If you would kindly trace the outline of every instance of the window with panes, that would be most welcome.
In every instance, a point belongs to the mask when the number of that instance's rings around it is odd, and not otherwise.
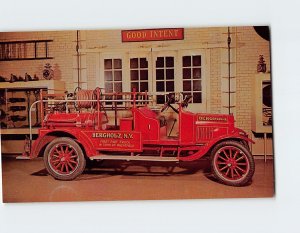
[[[165,94],[172,92],[174,92],[175,89],[174,84],[174,57],[168,56],[164,57],[157,57],[156,64],[156,92],[160,92],[162,93],[157,95],[157,104],[164,104],[166,101],[166,96]]]
[[[201,59],[201,55],[193,55],[191,56],[183,56],[182,58],[182,62],[183,86],[183,94],[186,95],[191,95],[193,96],[192,101],[192,103],[202,103],[202,74]]]
[[[130,61],[130,77],[131,87],[131,91],[132,91],[134,87],[137,92],[144,92],[149,90],[148,87],[148,62],[146,58],[131,58]]]
[[[107,93],[118,92],[122,92],[122,59],[104,59],[104,80],[105,92]],[[108,97],[107,97],[106,99],[112,99]],[[109,104],[108,102],[105,104]],[[118,97],[121,98],[121,96]]]

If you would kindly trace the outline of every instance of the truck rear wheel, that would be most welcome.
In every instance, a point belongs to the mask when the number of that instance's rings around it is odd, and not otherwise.
[[[218,181],[224,184],[234,186],[242,186],[247,184],[251,180],[255,170],[255,165],[253,156],[250,152],[245,146],[240,143],[233,141],[225,141],[216,145],[212,151],[211,156],[211,165],[213,174]]]
[[[46,168],[50,175],[57,179],[62,180],[73,180],[83,172],[85,168],[86,163],[82,149],[80,147],[73,139],[65,137],[57,138],[47,145],[44,154],[44,163]]]

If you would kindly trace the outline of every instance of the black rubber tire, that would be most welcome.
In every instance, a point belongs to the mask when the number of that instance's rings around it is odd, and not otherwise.
[[[251,181],[255,171],[255,164],[254,159],[250,151],[242,144],[238,142],[234,141],[223,141],[216,145],[213,149],[211,153],[210,159],[211,163],[211,170],[215,178],[221,183],[232,186],[242,186],[246,185]],[[249,169],[248,170],[240,179],[234,180],[227,179],[227,178],[223,176],[221,172],[219,172],[215,162],[216,162],[217,157],[219,150],[223,148],[229,146],[234,147],[241,151],[246,157],[244,161],[248,162]]]
[[[75,140],[67,137],[60,137],[53,140],[53,141],[48,144],[44,152],[44,163],[47,170],[50,175],[55,178],[55,179],[68,181],[69,180],[73,180],[78,176],[84,171],[86,165],[86,161],[84,155],[84,154],[81,148]],[[50,163],[50,158],[49,158],[51,150],[59,144],[66,144],[72,147],[77,154],[78,155],[78,159],[77,160],[78,164],[74,171],[71,172],[73,173],[67,174],[60,174],[52,168],[52,167]]]

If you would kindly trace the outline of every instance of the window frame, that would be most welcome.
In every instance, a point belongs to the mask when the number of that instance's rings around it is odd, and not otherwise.
[[[113,84],[113,92],[114,90],[114,83],[121,83],[122,85],[121,92],[123,92],[127,89],[124,86],[125,82],[126,84],[125,75],[125,66],[126,68],[125,58],[122,54],[110,53],[103,54],[100,54],[98,63],[99,65],[99,70],[97,71],[99,76],[99,80],[96,81],[96,85],[103,89],[103,93],[110,93],[106,91],[105,86],[106,81],[105,80],[105,71],[109,71],[106,69],[105,68],[105,60],[107,59],[111,59],[113,64],[113,61],[115,59],[120,59],[122,64],[121,69],[116,69],[116,71],[121,71],[122,73],[121,77],[121,81],[114,81],[114,76],[113,74],[111,83]],[[117,102],[118,106],[121,106],[125,104],[122,102]],[[112,106],[112,104],[105,103],[106,106]],[[112,68],[112,72],[114,72],[114,68],[113,70]],[[112,66],[113,69],[113,65]]]
[[[115,88],[115,84],[117,83],[121,83],[121,90],[118,92],[122,92],[123,90],[123,63],[122,59],[118,58],[106,58],[103,60],[104,64],[104,88],[106,91],[106,83],[111,83],[112,85],[112,92],[116,92]],[[108,68],[108,70],[105,66],[105,61],[107,60],[111,60],[111,68]],[[115,65],[115,60],[121,60],[121,68],[116,68]],[[111,75],[111,80],[105,80],[106,78],[106,72],[111,72],[112,76]],[[116,72],[121,72],[121,78],[120,80],[116,80],[115,78],[116,76]]]
[[[184,56],[195,56],[200,55],[201,57],[201,96],[202,103],[190,103],[189,106],[189,111],[194,112],[208,112],[210,108],[210,104],[209,95],[210,97],[209,88],[209,78],[210,68],[208,62],[210,57],[208,53],[207,55],[207,50],[203,49],[189,49],[187,50],[179,50],[178,53],[178,58],[179,62],[178,67],[179,68],[178,73],[178,77],[177,82],[180,84],[178,88],[180,92],[186,92],[188,91],[183,91],[183,82],[185,79],[183,79],[183,62],[182,60]],[[188,80],[193,80],[191,79],[186,79]]]
[[[130,56],[129,59],[129,77],[130,87],[130,91],[132,91],[132,83],[138,83],[138,87],[136,90],[137,92],[141,92],[141,83],[147,83],[148,87],[145,91],[149,92],[150,84],[149,80],[150,78],[149,72],[151,67],[149,66],[150,64],[148,56],[145,56],[139,55],[137,56]],[[137,59],[138,61],[137,67],[132,68],[131,65],[131,59]],[[140,62],[144,57],[148,63],[146,68],[139,65],[141,64]],[[131,72],[133,71],[137,71],[137,78],[136,80],[132,80],[131,77]],[[147,71],[147,79],[141,79],[141,71]]]
[[[188,93],[193,96],[194,96],[195,93],[200,93],[201,95],[201,102],[194,102],[194,101],[193,97],[192,100],[191,104],[201,104],[203,103],[202,94],[203,90],[202,89],[202,77],[203,79],[202,70],[202,56],[199,54],[195,55],[185,55],[181,56],[182,74],[182,90],[183,94]],[[191,58],[190,61],[190,65],[184,66],[184,60],[183,62],[184,57],[188,57]],[[194,90],[194,81],[199,81],[200,83],[200,90]],[[195,78],[194,75],[194,70],[197,70],[195,69],[200,69],[200,76],[199,78]],[[200,57],[200,65],[195,65],[194,62],[194,57],[196,57],[196,56]],[[190,90],[184,90],[184,84],[185,82],[189,82],[190,84]],[[189,70],[190,72],[190,76],[189,78],[185,78],[184,75],[184,70]]]
[[[153,63],[152,67],[153,75],[153,88],[155,95],[156,106],[157,105],[162,105],[165,103],[157,103],[157,96],[164,95],[165,95],[171,92],[179,92],[178,87],[178,83],[176,79],[178,71],[178,56],[176,51],[154,51],[156,52],[152,52],[152,59]],[[167,70],[171,69],[165,65],[163,66],[164,75],[164,79],[157,79],[157,75],[156,71],[157,67],[156,66],[156,62],[159,57],[164,57],[164,64],[166,60],[166,57],[173,57],[174,59],[173,69],[174,71],[173,79],[167,79],[166,74]],[[171,81],[175,82],[174,83],[174,91],[167,91],[166,88],[166,83]],[[164,83],[164,90],[166,91],[158,91],[157,88],[157,82],[161,82],[163,81]],[[159,67],[158,67],[159,69],[163,67]],[[165,100],[166,102],[166,98],[165,96]]]
[[[148,92],[154,94],[154,101],[156,101],[156,97],[157,93],[156,88],[156,58],[163,56],[165,57],[170,56],[174,56],[174,92],[183,92],[183,76],[182,57],[184,56],[201,55],[201,83],[202,103],[191,103],[189,106],[189,111],[194,112],[206,112],[210,110],[210,89],[209,91],[210,85],[209,78],[210,70],[210,66],[209,62],[210,58],[210,52],[205,49],[181,49],[177,50],[151,51],[149,50],[145,51],[134,51],[130,52],[126,51],[122,52],[106,53],[98,53],[97,59],[98,67],[96,70],[96,86],[101,86],[99,87],[104,88],[104,59],[113,59],[117,58],[122,59],[122,91],[127,92],[131,92],[130,65],[130,58],[147,58],[148,62]],[[155,104],[162,107],[162,104]],[[160,94],[165,92],[160,92]],[[169,92],[164,93],[166,94]]]

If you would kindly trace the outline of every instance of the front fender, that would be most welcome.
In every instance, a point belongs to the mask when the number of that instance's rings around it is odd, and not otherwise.
[[[202,157],[208,153],[214,146],[220,142],[228,140],[243,141],[249,143],[249,142],[255,144],[255,142],[251,139],[245,136],[239,135],[225,135],[227,136],[220,137],[213,140],[203,146],[199,151],[194,154],[190,156],[184,157],[182,157],[178,158],[182,161],[191,161],[196,160]]]

